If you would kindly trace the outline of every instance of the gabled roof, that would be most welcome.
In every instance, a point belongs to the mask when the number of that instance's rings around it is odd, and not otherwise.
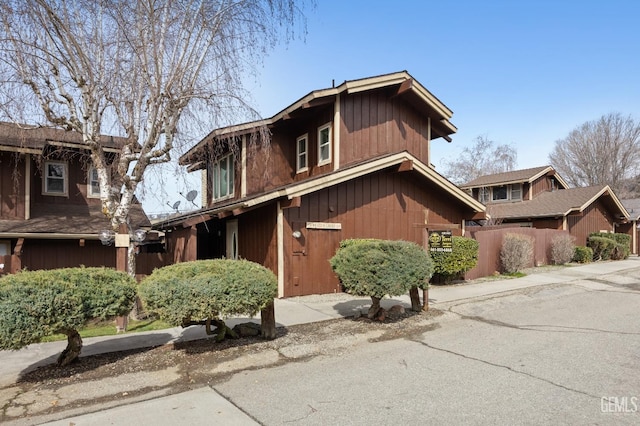
[[[631,199],[621,200],[621,202],[624,206],[628,212],[630,216],[630,220],[640,220],[640,198]]]
[[[180,163],[184,165],[197,160],[197,153],[214,139],[240,135],[252,132],[261,127],[273,125],[279,121],[287,119],[295,112],[332,102],[338,94],[349,94],[385,88],[396,88],[396,95],[401,96],[417,108],[432,117],[432,138],[442,137],[450,142],[450,135],[456,132],[457,128],[450,122],[453,112],[406,71],[342,82],[339,86],[313,91],[279,112],[270,118],[216,129],[204,138],[180,158]]]
[[[601,197],[610,210],[615,213],[618,218],[622,217],[628,218],[629,214],[620,201],[608,185],[564,189],[541,193],[534,199],[520,202],[504,203],[498,203],[487,205],[487,211],[493,219],[520,219],[550,217],[562,217],[574,213],[579,213]]]
[[[50,239],[60,238],[75,239],[73,238],[98,239],[99,230],[110,228],[110,223],[103,213],[100,204],[90,205],[77,205],[37,204],[33,206],[32,214],[30,219],[10,220],[0,220],[0,238],[18,238],[22,237]],[[133,203],[130,210],[130,224],[135,227],[147,227],[151,225],[140,204]]]
[[[465,189],[520,183],[530,183],[547,174],[552,174],[560,184],[566,188],[568,188],[568,186],[564,180],[559,176],[551,166],[542,166],[531,168],[511,171],[481,176],[460,186]]]
[[[86,150],[88,149],[83,140],[82,134],[74,131],[67,131],[59,128],[35,126],[4,122],[0,122],[0,151],[8,151],[35,154],[41,154],[46,145]],[[105,151],[110,152],[118,152],[125,138],[103,135],[102,142]]]
[[[172,217],[157,223],[153,226],[165,229],[179,225],[190,226],[209,220],[214,217],[225,217],[229,214],[238,214],[245,210],[278,200],[289,200],[333,186],[359,177],[410,162],[412,171],[429,180],[442,189],[449,193],[474,212],[485,212],[485,206],[471,197],[465,192],[429,167],[423,164],[412,155],[405,151],[376,158],[316,177],[284,186],[265,193],[226,203]]]

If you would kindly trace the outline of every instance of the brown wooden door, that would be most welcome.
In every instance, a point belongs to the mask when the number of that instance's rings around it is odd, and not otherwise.
[[[341,230],[333,230],[307,229],[302,227],[300,229],[301,236],[293,241],[292,264],[288,290],[284,296],[293,296],[315,294],[323,294],[340,292],[341,288],[338,280],[331,268],[329,261],[338,248],[341,237]]]

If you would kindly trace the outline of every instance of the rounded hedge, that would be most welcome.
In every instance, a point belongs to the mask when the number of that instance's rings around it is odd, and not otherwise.
[[[243,260],[213,259],[187,262],[172,265],[157,269],[140,283],[139,294],[147,311],[158,314],[160,318],[174,325],[182,325],[189,322],[235,315],[254,315],[271,303],[277,295],[277,280],[272,271],[254,262]]]
[[[92,319],[103,319],[128,314],[134,303],[136,291],[136,281],[125,273],[105,268],[85,268],[81,267],[51,270],[25,271],[0,278],[0,349],[19,349],[29,344],[38,342],[46,336],[80,328]]]
[[[404,294],[413,287],[426,288],[433,271],[433,263],[425,250],[415,243],[404,241],[392,241],[369,239],[354,239],[343,241],[336,253],[330,260],[331,266],[340,280],[346,292],[359,296],[367,296],[381,298],[387,295],[394,296]]]

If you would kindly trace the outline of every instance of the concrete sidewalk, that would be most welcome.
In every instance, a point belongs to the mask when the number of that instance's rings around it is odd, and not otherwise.
[[[164,424],[200,424],[212,422],[211,413],[218,413],[217,424],[256,424],[253,420],[240,411],[209,387],[189,392],[113,408],[97,413],[70,418],[51,424],[67,425],[73,423],[77,425],[118,424],[131,424],[136,417],[144,413],[143,423]],[[432,286],[429,292],[430,304],[436,308],[452,302],[492,295],[535,286],[579,281],[592,277],[635,271],[640,275],[640,258],[633,257],[623,261],[597,263],[578,266],[561,267],[515,279],[483,279],[459,285],[445,286]],[[342,294],[333,294],[276,299],[275,304],[277,326],[289,326],[351,316],[356,312],[370,305],[370,299]],[[165,330],[85,339],[81,356],[139,348],[160,346],[168,343],[206,338],[204,327],[194,326],[185,329],[178,327]],[[58,355],[66,346],[66,341],[31,345],[19,351],[0,351],[0,389],[14,385],[21,374],[55,362]],[[386,307],[399,303],[410,307],[409,295],[384,299],[381,306]],[[246,322],[249,318],[234,318],[226,321],[232,328],[236,323]],[[198,413],[197,406],[208,406],[206,414]],[[260,322],[255,317],[252,321]]]

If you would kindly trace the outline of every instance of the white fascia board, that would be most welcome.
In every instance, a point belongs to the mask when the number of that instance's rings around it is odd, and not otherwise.
[[[579,211],[581,212],[590,205],[594,202],[601,196],[605,193],[609,194],[616,205],[620,210],[623,214],[626,219],[630,219],[630,214],[623,205],[615,194],[607,184],[604,188],[603,188],[595,195],[581,206],[579,207]]]
[[[0,232],[0,238],[13,239],[17,238],[34,239],[54,239],[77,240],[81,239],[90,240],[98,240],[100,235],[96,232],[95,234],[80,234],[58,233],[20,233]]]

